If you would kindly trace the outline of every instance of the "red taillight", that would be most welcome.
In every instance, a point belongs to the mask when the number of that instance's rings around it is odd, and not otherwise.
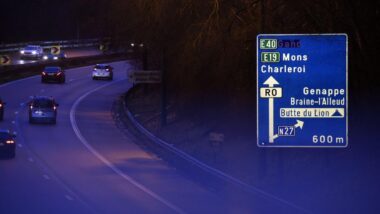
[[[42,72],[42,75],[46,75],[46,72]]]
[[[14,141],[12,140],[8,140],[7,139],[6,144],[14,144]]]
[[[2,108],[2,103],[0,103],[0,108]]]

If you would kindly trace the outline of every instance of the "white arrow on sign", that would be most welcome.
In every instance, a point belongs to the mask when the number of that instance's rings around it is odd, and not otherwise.
[[[300,127],[298,128],[302,129],[303,128],[304,122],[300,120],[295,120],[298,122],[293,126],[296,128]]]
[[[296,120],[297,122],[294,126],[295,128],[299,128],[302,129],[304,125],[304,122],[300,120]],[[279,137],[278,134],[277,134],[273,136],[273,139],[275,139]]]
[[[268,101],[269,103],[269,143],[274,143],[274,98],[270,97]],[[279,83],[271,76],[262,84],[267,85],[270,87],[272,87],[275,85],[279,85]]]

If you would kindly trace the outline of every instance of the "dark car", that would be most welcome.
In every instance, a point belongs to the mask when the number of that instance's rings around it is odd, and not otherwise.
[[[1,97],[0,99],[0,121],[2,121],[4,117],[4,106],[6,103],[2,101]]]
[[[2,155],[6,155],[7,157],[14,158],[15,156],[16,145],[15,136],[16,138],[15,134],[10,133],[10,132],[11,131],[7,130],[0,129],[0,154]]]
[[[66,59],[67,57],[67,55],[63,52],[58,53],[60,54],[47,54],[43,56],[43,60],[48,61],[54,60],[52,61]]]
[[[60,67],[56,66],[54,67],[45,67],[41,74],[41,82],[43,83],[50,82],[54,82],[65,83],[65,73],[63,69]]]
[[[57,109],[58,105],[55,101],[54,98],[45,96],[35,96],[29,104],[29,123],[38,123],[36,122],[45,123],[49,123],[56,124],[57,113]]]

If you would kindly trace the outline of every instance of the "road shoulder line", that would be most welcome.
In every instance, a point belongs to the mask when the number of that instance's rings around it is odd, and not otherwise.
[[[103,156],[96,150],[91,146],[81,133],[78,127],[75,116],[76,110],[81,101],[91,94],[101,89],[126,79],[123,79],[106,84],[91,90],[84,94],[75,101],[70,110],[70,121],[73,129],[77,137],[84,146],[96,157],[106,165],[113,171],[121,177],[136,187],[150,196],[168,207],[174,211],[178,213],[185,213],[185,212],[160,196],[135,180],[123,172]]]

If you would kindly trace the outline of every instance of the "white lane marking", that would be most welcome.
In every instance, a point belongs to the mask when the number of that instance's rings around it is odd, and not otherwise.
[[[49,176],[46,174],[44,174],[43,177],[44,179],[49,180],[50,180],[50,176]]]
[[[22,102],[21,104],[20,102],[20,107],[22,107],[26,104]]]
[[[135,180],[123,172],[118,168],[91,146],[81,133],[79,129],[75,118],[75,114],[77,107],[82,100],[89,95],[94,92],[110,85],[121,81],[126,79],[122,79],[117,81],[106,84],[89,91],[77,99],[71,108],[70,113],[70,121],[73,129],[77,137],[84,146],[95,156],[117,174],[130,183],[153,198],[170,208],[178,213],[185,213],[185,212],[160,196]]]
[[[24,147],[23,146],[22,144],[18,143],[17,142],[17,146],[20,148]]]
[[[13,113],[17,115],[18,113],[18,111],[16,111]]]
[[[28,161],[32,163],[34,162],[34,159],[31,157],[30,158],[29,156]]]
[[[15,124],[16,124],[16,120],[15,122],[14,120],[10,123]]]

